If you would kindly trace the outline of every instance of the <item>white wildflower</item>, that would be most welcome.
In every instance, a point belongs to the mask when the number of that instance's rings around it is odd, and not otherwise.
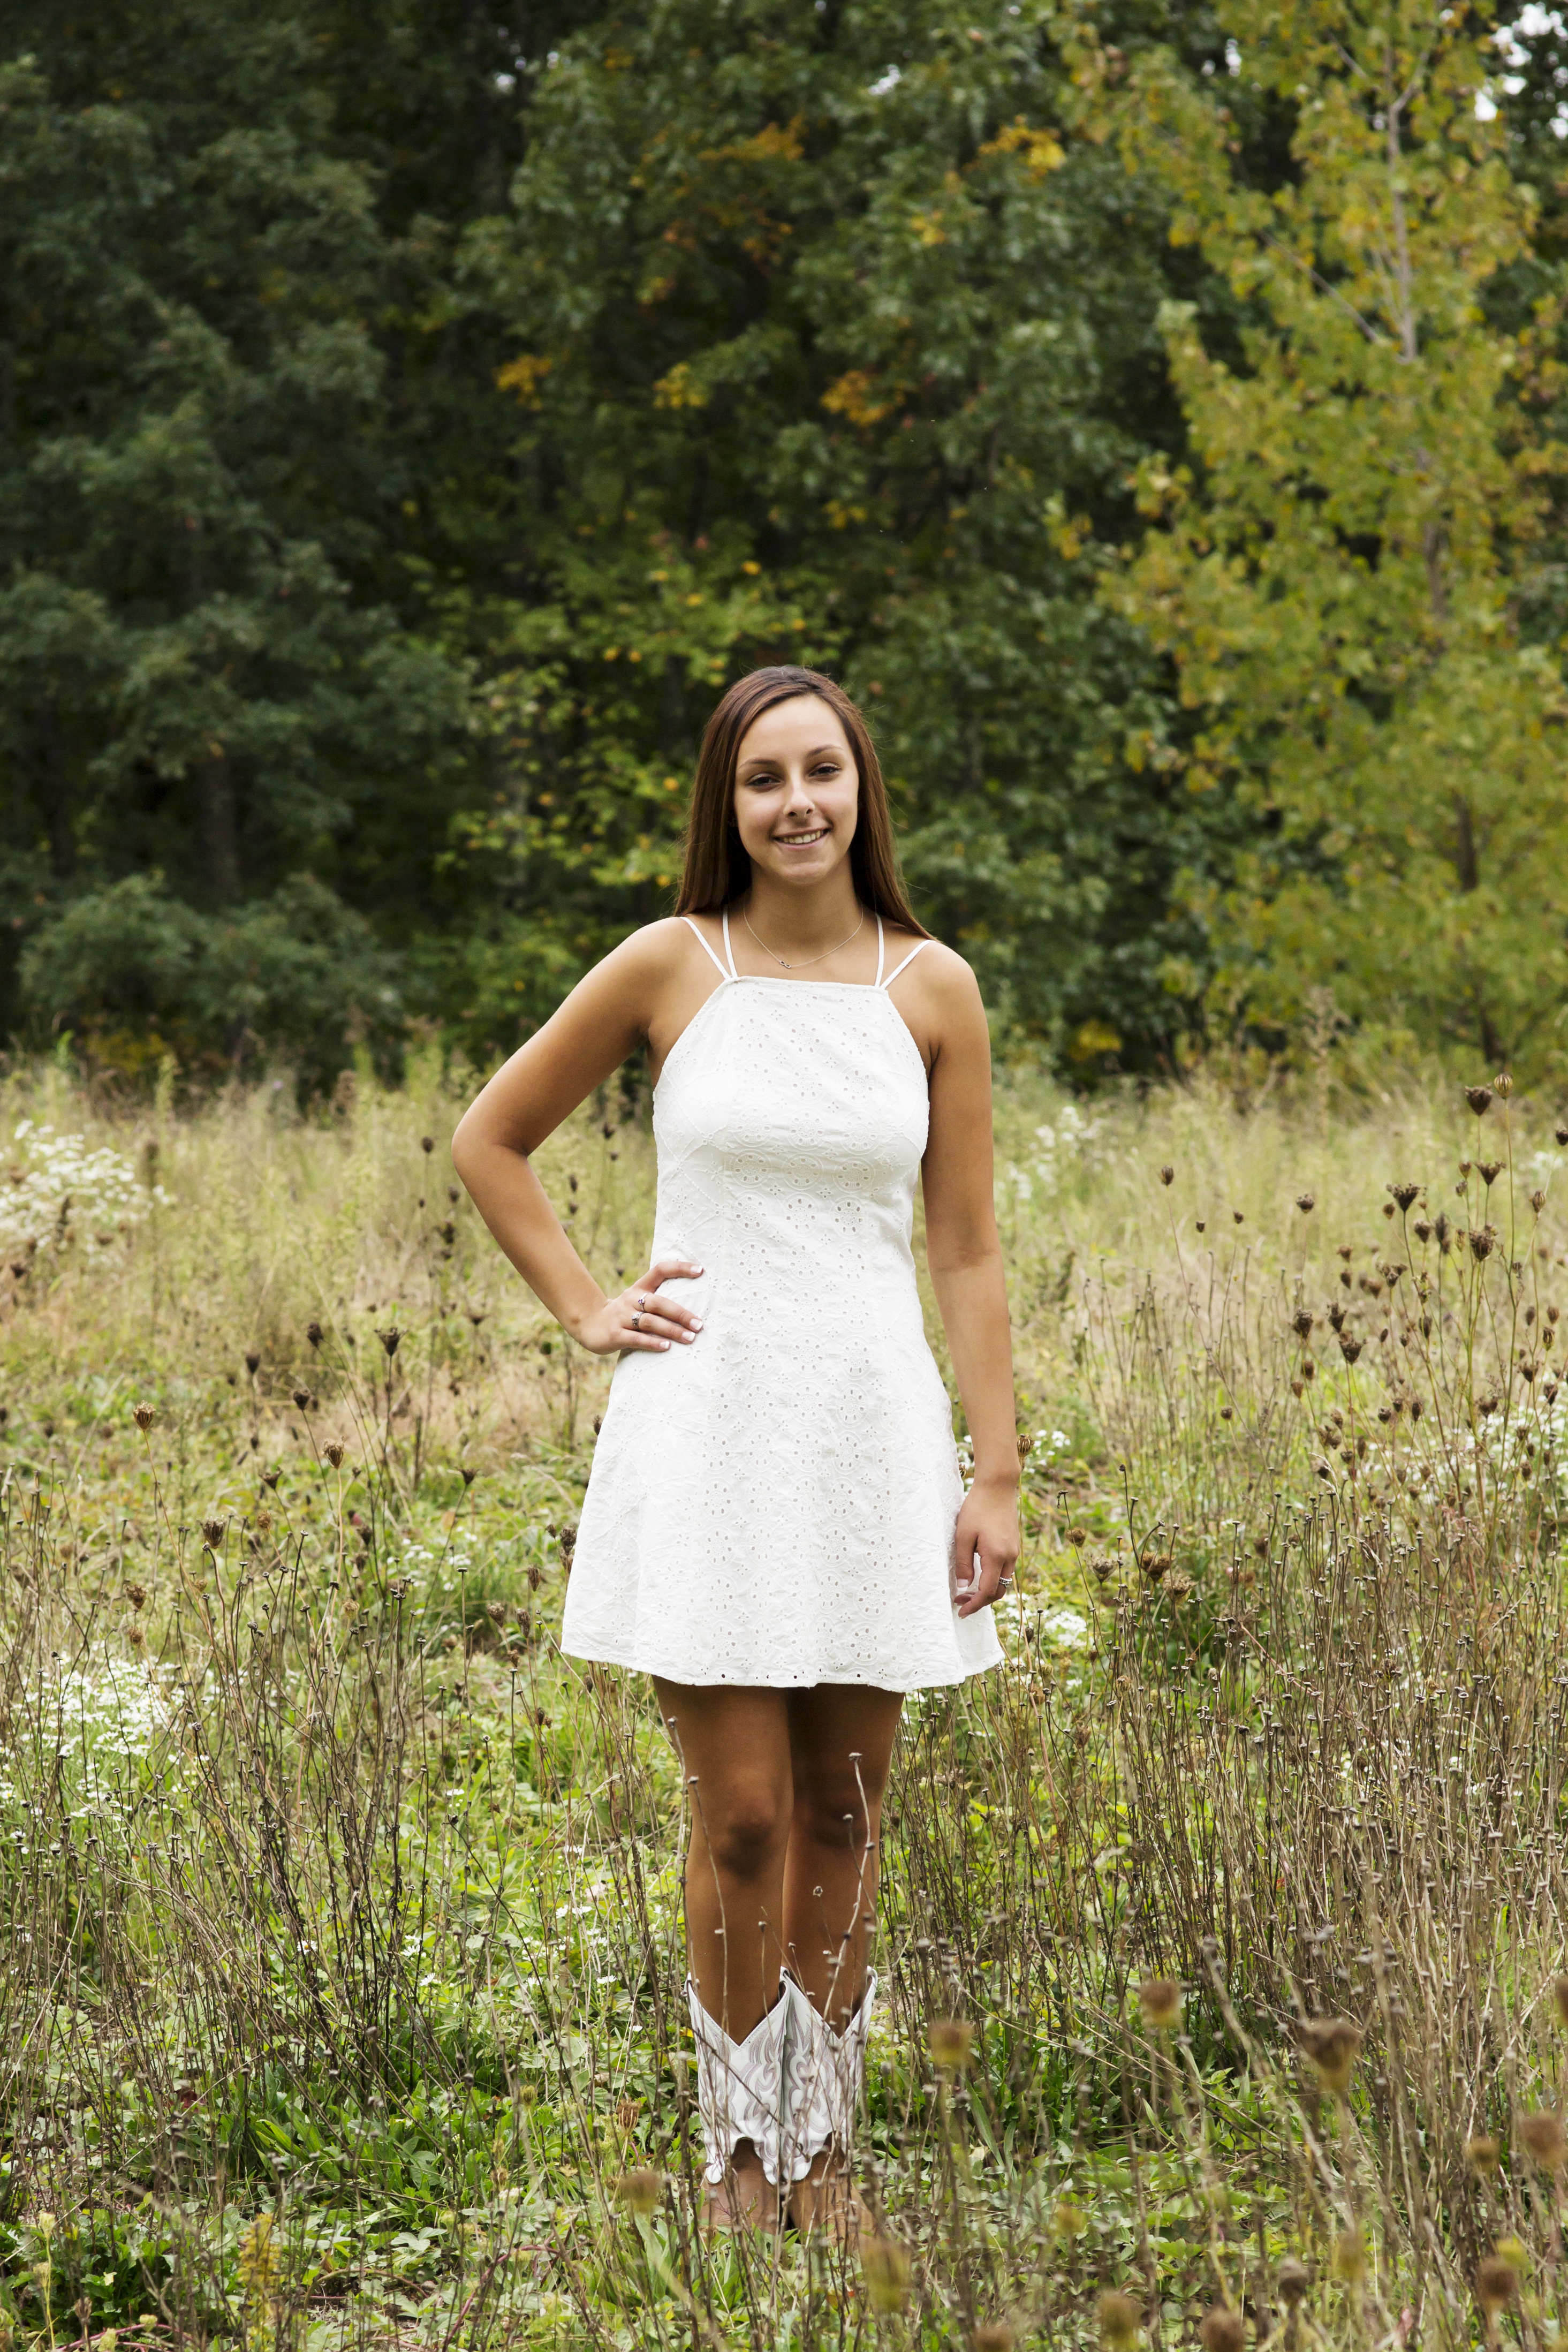
[[[101,1243],[145,1217],[152,1206],[171,1204],[163,1188],[140,1185],[131,1161],[110,1147],[93,1149],[79,1136],[57,1134],[52,1128],[24,1119],[16,1129],[12,1143],[16,1158],[0,1177],[0,1248],[34,1247],[41,1251],[58,1245],[72,1226],[81,1227]]]

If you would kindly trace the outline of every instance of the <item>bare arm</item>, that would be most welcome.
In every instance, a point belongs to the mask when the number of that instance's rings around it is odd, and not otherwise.
[[[701,1272],[686,1260],[664,1260],[630,1291],[608,1300],[574,1248],[531,1165],[529,1155],[642,1044],[679,1015],[684,998],[702,987],[675,929],[666,922],[635,933],[586,976],[547,1024],[497,1072],[462,1118],[452,1141],[453,1164],[501,1248],[535,1294],[569,1333],[596,1353],[666,1349],[674,1340],[689,1344],[702,1326],[688,1308],[660,1297],[646,1313],[635,1302],[669,1278]]]
[[[963,960],[934,946],[922,954],[925,1023],[934,1049],[930,1077],[930,1131],[923,1169],[926,1258],[974,1446],[974,1479],[957,1522],[955,1565],[960,1588],[970,1584],[973,1554],[980,1557],[979,1579],[959,1606],[968,1615],[993,1600],[1003,1578],[1010,1579],[1019,1549],[1017,1506],[1019,1476],[1010,1336],[1003,1260],[994,1212],[989,1035],[977,986]]]

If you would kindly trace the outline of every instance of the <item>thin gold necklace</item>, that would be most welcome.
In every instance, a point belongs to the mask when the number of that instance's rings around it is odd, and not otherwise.
[[[851,942],[864,926],[865,911],[862,906],[859,921],[850,934],[832,948],[813,958],[792,962],[779,955],[763,941],[751,925],[746,912],[742,909],[742,920],[755,940],[770,958],[787,971],[809,968],[817,962],[825,960]]]

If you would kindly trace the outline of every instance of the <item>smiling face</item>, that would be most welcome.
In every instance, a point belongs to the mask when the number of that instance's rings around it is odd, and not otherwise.
[[[848,856],[858,818],[859,780],[854,757],[841,723],[828,702],[809,692],[778,703],[759,716],[741,740],[737,762],[733,809],[742,845],[759,873],[792,887],[822,884]]]

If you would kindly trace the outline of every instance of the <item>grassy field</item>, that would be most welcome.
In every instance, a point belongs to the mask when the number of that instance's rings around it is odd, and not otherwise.
[[[1026,1076],[1000,1091],[998,1192],[1018,1334],[1027,1544],[998,1674],[910,1706],[890,1809],[862,2183],[878,2233],[853,2259],[814,2243],[700,2240],[678,1922],[679,1788],[643,1689],[562,1664],[552,1642],[606,1377],[532,1307],[455,1190],[445,1146],[459,1104],[432,1067],[392,1094],[363,1082],[305,1121],[272,1086],[184,1112],[164,1098],[113,1113],[55,1070],[12,1076],[0,1093],[0,2345],[173,2345],[967,2346],[1407,2346],[1562,2342],[1568,1994],[1563,1840],[1568,1669],[1559,1531],[1568,1485],[1559,1378],[1567,1231],[1553,1106],[1495,1097],[1478,1113],[1455,1086],[1349,1106],[1311,1085],[1245,1102],[1214,1081],[1151,1100],[1073,1104]],[[652,1218],[652,1146],[635,1110],[607,1097],[551,1144],[543,1172],[586,1257],[608,1279],[637,1273]]]

